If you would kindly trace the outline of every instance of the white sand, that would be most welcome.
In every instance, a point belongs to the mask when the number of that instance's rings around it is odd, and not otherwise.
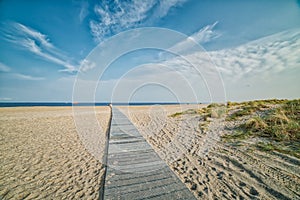
[[[102,163],[97,160],[87,152],[79,139],[72,115],[72,107],[21,107],[19,108],[1,108],[0,111],[0,170],[0,199],[80,199],[97,199],[99,195],[99,190],[104,171]],[[110,114],[108,107],[96,107],[97,117],[102,127],[107,127]]]

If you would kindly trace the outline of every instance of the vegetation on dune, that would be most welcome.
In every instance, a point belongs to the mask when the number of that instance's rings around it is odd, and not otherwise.
[[[227,112],[226,106],[223,104],[212,103],[206,107],[202,108],[198,110],[194,109],[190,109],[182,112],[178,112],[171,115],[169,116],[172,117],[177,117],[186,114],[197,114],[201,116],[203,120],[199,122],[199,127],[202,131],[206,131],[210,122],[212,119],[213,118],[220,118],[224,116]]]
[[[246,133],[240,130],[236,130],[236,131],[233,132],[235,133],[223,135],[222,138],[228,141],[231,140],[229,141],[234,140],[238,140],[250,138],[248,137],[251,136],[250,132],[246,132]]]
[[[188,109],[188,110],[181,112],[177,112],[169,116],[171,117],[175,117],[180,116],[186,114],[197,114],[197,111],[193,109]]]
[[[197,113],[201,116],[202,116],[203,119],[204,120],[200,121],[199,126],[200,130],[203,132],[207,131],[209,124],[213,118],[220,118],[224,116],[227,112],[226,106],[224,104],[220,104],[212,103],[206,107],[198,110]]]
[[[230,109],[236,109],[238,110],[234,112],[226,117],[226,120],[229,121],[236,120],[244,116],[250,115],[258,111],[263,111],[261,110],[267,109],[271,106],[277,104],[281,104],[285,102],[287,102],[287,100],[282,100],[273,99],[269,100],[259,100],[243,102],[242,103],[230,102],[227,103],[227,108]]]
[[[228,109],[229,108],[237,106],[266,106],[268,104],[281,104],[288,101],[289,100],[283,99],[270,99],[266,100],[258,100],[242,102],[229,102],[231,101],[227,102]]]
[[[276,151],[281,153],[290,155],[295,157],[300,158],[300,147],[299,143],[285,142],[286,143],[266,142],[258,142],[256,145],[258,149],[269,152]]]
[[[197,113],[204,117],[204,121],[209,121],[211,117],[212,118],[219,118],[223,117],[226,113],[226,106],[223,104],[219,104],[213,103],[209,105],[208,106],[197,111]]]
[[[270,138],[276,141],[288,141],[292,140],[300,142],[300,100],[295,100],[291,101],[287,101],[280,106],[272,110],[262,117],[256,116],[251,118],[244,123],[240,127],[245,131],[250,132],[254,135],[258,135],[258,136]]]
[[[183,112],[177,112],[169,116],[171,117],[175,117],[179,116],[183,114]]]
[[[175,117],[187,114],[199,114],[205,118],[205,122],[206,120],[207,122],[208,118],[219,118],[225,114],[226,114],[226,108],[224,104],[219,104],[213,103],[204,108],[198,109],[200,110],[193,109],[189,109],[185,111],[181,112],[177,112],[169,116],[171,117]]]
[[[243,109],[237,111],[226,117],[227,122],[228,121],[235,120],[243,116],[249,115],[257,111],[258,109],[259,111],[259,108],[253,107],[246,107],[242,108]]]
[[[236,127],[236,131],[232,134],[223,136],[223,139],[230,140],[238,139],[241,140],[251,137],[256,137],[265,138],[265,142],[260,142],[256,144],[259,149],[265,151],[277,151],[283,153],[289,154],[300,158],[300,99],[297,100],[271,100],[264,102],[254,102],[251,108],[247,106],[251,103],[247,103],[246,110],[243,114],[248,115],[252,114],[257,111],[262,107],[257,105],[266,105],[279,104],[279,106],[270,109],[266,111],[264,116],[256,116],[252,117],[242,124],[240,126]],[[230,120],[236,120],[240,115],[235,114],[234,117],[230,116]]]
[[[269,100],[260,100],[244,102],[242,103],[228,102],[227,105],[214,103],[198,110],[192,109],[170,115],[172,118],[186,114],[199,114],[202,118],[199,123],[199,128],[205,132],[208,128],[210,122],[215,118],[221,118],[226,116],[225,120],[234,122],[242,119],[246,121],[235,127],[232,134],[227,134],[222,136],[224,141],[238,143],[251,138],[257,138],[260,142],[255,143],[255,145],[259,150],[266,151],[276,151],[282,153],[291,155],[300,158],[300,99],[296,100],[282,100],[273,99]]]

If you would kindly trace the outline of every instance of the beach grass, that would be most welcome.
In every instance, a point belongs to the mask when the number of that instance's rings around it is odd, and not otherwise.
[[[222,137],[225,141],[234,140],[244,140],[250,137],[255,138],[262,138],[264,142],[259,142],[256,144],[257,148],[263,151],[276,151],[298,157],[300,157],[300,99],[296,100],[272,100],[248,102],[244,104],[232,104],[235,106],[246,105],[242,109],[237,111],[230,115],[228,120],[238,120],[242,116],[250,115],[250,118],[241,124],[235,127],[234,133],[225,135]],[[260,115],[251,116],[258,111],[263,111]],[[262,106],[269,109],[262,110]]]
[[[211,103],[213,104],[210,104],[206,107],[199,109],[189,109],[185,111],[181,112],[177,112],[169,116],[174,118],[177,117],[187,114],[197,114],[201,116],[202,118],[202,119],[199,123],[199,127],[202,132],[204,132],[207,130],[208,130],[209,125],[213,118],[220,118],[225,116],[227,112],[227,109],[225,104]]]
[[[188,110],[181,112],[177,112],[169,116],[172,117],[176,117],[186,114],[197,114],[197,111],[194,109],[188,109]]]
[[[225,121],[230,122],[242,122],[235,126],[231,134],[226,134],[222,136],[222,139],[227,142],[231,142],[244,141],[250,138],[261,138],[261,141],[255,144],[258,149],[264,151],[276,151],[299,157],[300,157],[300,152],[298,151],[300,148],[300,99],[296,100],[284,100],[273,99],[269,100],[258,100],[239,103],[233,102],[228,102],[227,105],[214,103],[210,104],[206,107],[197,110],[195,109],[191,109],[181,112],[174,113],[169,117],[176,117],[188,114],[197,114],[201,116],[201,120],[199,122],[199,129],[204,132],[208,130],[210,122],[214,119],[225,117]],[[241,119],[247,117],[243,120]]]

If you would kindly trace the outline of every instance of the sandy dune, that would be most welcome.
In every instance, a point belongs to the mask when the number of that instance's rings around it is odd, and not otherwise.
[[[0,199],[93,199],[97,199],[99,195],[99,190],[104,170],[102,164],[87,152],[79,139],[72,115],[72,107],[29,107],[27,108],[1,108],[0,111],[0,182]],[[108,107],[96,107],[97,117],[102,127],[107,128],[110,113]],[[87,117],[90,113],[85,113]]]
[[[289,156],[278,153],[271,154],[259,151],[246,145],[242,146],[231,146],[220,141],[220,136],[231,130],[223,128],[230,126],[230,122],[226,122],[220,119],[213,119],[206,133],[200,130],[199,123],[202,119],[201,116],[194,114],[183,115],[179,117],[167,117],[181,110],[185,110],[193,106],[184,107],[174,106],[165,106],[164,110],[160,107],[138,107],[122,108],[123,112],[128,116],[152,146],[194,194],[198,199],[300,199],[300,160]]]

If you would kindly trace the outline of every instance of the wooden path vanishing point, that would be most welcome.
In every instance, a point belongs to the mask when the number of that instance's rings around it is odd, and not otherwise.
[[[112,117],[108,147],[107,164],[107,168],[104,189],[104,196],[102,196],[105,200],[126,199],[124,200],[145,199],[182,199],[186,200],[191,199],[196,199],[188,189],[170,169],[166,163],[159,157],[126,116],[116,108],[112,108]]]

